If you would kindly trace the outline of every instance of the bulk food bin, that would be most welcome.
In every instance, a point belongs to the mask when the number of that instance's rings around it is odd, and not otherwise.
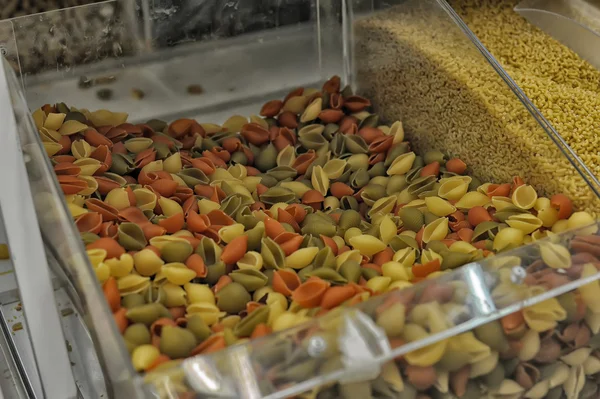
[[[87,65],[48,64],[36,74],[15,72],[5,61],[2,76],[8,139],[1,150],[11,166],[3,168],[2,210],[25,314],[32,348],[23,350],[16,344],[15,358],[33,352],[33,373],[20,373],[38,397],[190,397],[263,398],[307,397],[488,398],[597,397],[598,391],[600,321],[597,224],[580,226],[463,266],[435,278],[379,295],[353,307],[338,309],[294,327],[212,353],[165,365],[143,376],[136,373],[88,259],[29,112],[47,103],[63,102],[91,110],[105,108],[127,113],[134,124],[153,118],[172,120],[186,116],[221,125],[231,114],[252,115],[268,100],[281,97],[298,86],[319,87],[336,73],[357,92],[374,97],[374,112],[403,119],[408,138],[420,152],[446,149],[433,147],[436,140],[464,141],[460,156],[470,158],[480,174],[493,181],[498,174],[498,159],[481,159],[471,149],[484,143],[506,158],[517,156],[524,179],[534,179],[540,195],[556,195],[553,170],[537,163],[535,147],[490,140],[476,127],[487,124],[497,130],[506,127],[526,129],[539,145],[556,152],[556,167],[562,178],[568,177],[579,193],[574,204],[591,212],[598,207],[598,182],[445,2],[409,0],[383,4],[352,1],[311,3],[311,21],[222,39],[218,34],[193,37],[166,46],[153,33],[153,23],[167,24],[180,7],[142,3],[133,7],[136,23],[127,23],[117,15],[112,23],[126,28],[137,43],[134,56],[102,59]],[[431,40],[446,47],[445,57],[486,65],[497,100],[511,105],[511,113],[488,115],[486,104],[475,98],[465,98],[452,81],[433,82],[419,75],[419,66],[431,67],[420,55],[431,51]],[[429,107],[381,94],[386,78],[402,89],[397,94],[416,93],[430,100]],[[380,15],[395,16],[399,29],[391,36],[375,35]],[[6,45],[6,58],[18,61],[29,49],[14,39]],[[49,300],[36,305],[35,297],[49,292],[53,277],[58,309],[70,308],[60,315]],[[25,222],[39,224],[41,235],[20,236]],[[78,13],[101,13],[112,1],[78,9]],[[457,119],[449,126],[440,117],[450,111]],[[17,202],[8,200],[12,189],[20,194]],[[416,40],[410,29],[424,26]],[[59,327],[65,313],[74,317]],[[19,29],[19,21],[9,21],[13,30]],[[40,24],[47,23],[46,15],[39,15]],[[377,102],[378,98],[392,98],[392,102]],[[41,328],[36,317],[47,318]],[[370,50],[383,48],[375,58]],[[416,73],[415,79],[396,80]],[[46,349],[57,351],[50,358]],[[48,30],[61,28],[51,23]]]

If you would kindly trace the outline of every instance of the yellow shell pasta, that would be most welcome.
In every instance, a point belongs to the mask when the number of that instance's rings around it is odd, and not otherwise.
[[[218,234],[221,239],[226,243],[230,242],[234,239],[244,234],[245,228],[243,224],[239,223],[234,224],[229,226],[225,226],[218,230]]]
[[[333,180],[339,178],[344,172],[347,162],[342,159],[335,158],[330,160],[323,166],[323,170],[328,178]]]
[[[189,282],[196,277],[196,272],[188,268],[185,264],[178,262],[173,262],[165,264],[161,267],[161,271],[164,276],[168,282],[177,285],[183,285]]]
[[[420,262],[423,264],[434,261],[436,259],[440,261],[440,265],[443,260],[442,256],[436,252],[431,249],[424,249],[421,254]]]
[[[430,197],[425,197],[424,201],[428,210],[435,215],[439,217],[444,217],[449,215],[456,211],[457,208],[449,203],[449,202],[439,197],[432,196]]]
[[[411,267],[415,263],[417,255],[417,250],[411,247],[407,247],[399,250],[395,253],[393,257],[393,261],[398,262],[404,267],[407,268]]]
[[[428,243],[434,240],[442,240],[447,236],[448,232],[448,226],[449,220],[445,217],[436,220],[428,224],[424,229],[422,239],[423,243]]]
[[[398,228],[392,219],[388,215],[384,215],[381,219],[379,223],[379,233],[382,242],[387,246],[393,238],[397,235]]]
[[[416,154],[413,152],[410,152],[403,154],[396,158],[392,163],[387,171],[388,176],[399,175],[403,175],[407,173],[411,169],[414,162],[416,158]]]
[[[385,263],[381,266],[382,270],[382,276],[390,278],[392,282],[399,281],[410,281],[411,277],[410,269],[409,269],[398,262],[391,261]]]
[[[559,220],[559,216],[558,212],[555,208],[549,207],[547,208],[543,208],[538,211],[537,217],[542,223],[543,227],[550,228]]]
[[[315,166],[312,171],[311,181],[313,188],[319,192],[324,196],[326,196],[330,186],[330,181],[326,173],[321,166]]]
[[[440,182],[441,184],[438,191],[438,196],[447,200],[455,200],[457,201],[463,197],[467,193],[470,181],[465,181],[464,179],[456,178],[449,178],[447,179],[441,179]]]
[[[164,262],[155,252],[147,248],[140,251],[136,252],[133,256],[135,270],[142,276],[149,277],[159,272],[161,268],[164,264]]]
[[[388,288],[392,281],[393,280],[389,277],[383,276],[375,276],[367,281],[366,286],[374,292],[377,293],[381,293],[387,291]]]
[[[518,355],[519,360],[524,362],[532,360],[538,353],[541,346],[541,342],[539,332],[533,329],[527,331],[521,339],[521,343]]]
[[[130,274],[123,277],[117,279],[117,285],[122,297],[129,294],[140,293],[146,290],[150,285],[150,280],[148,277],[144,277],[134,274]]]
[[[109,267],[111,276],[118,278],[120,277],[124,277],[130,274],[133,269],[134,265],[134,260],[132,256],[127,253],[123,253],[118,259],[116,258],[107,259],[103,262]]]
[[[257,270],[261,270],[263,265],[263,259],[261,254],[257,252],[253,251],[248,251],[237,263],[237,265],[240,270],[252,269]]]
[[[210,326],[218,322],[220,318],[226,316],[227,312],[221,312],[219,308],[216,305],[208,303],[201,302],[199,303],[192,303],[186,307],[186,317],[196,314],[200,316],[207,325]]]
[[[587,228],[578,231],[578,235],[590,235],[595,234],[598,230],[597,224],[592,224],[598,222],[589,213],[585,212],[575,212],[568,218],[567,229],[578,229],[585,226],[592,225]]]
[[[404,141],[405,136],[403,126],[401,121],[396,121],[389,127],[389,131],[388,135],[392,136],[394,137],[393,141],[393,145]]]
[[[525,184],[516,188],[513,193],[511,197],[513,204],[519,208],[526,210],[531,209],[535,205],[538,198],[537,193],[533,187],[529,185]]]
[[[495,237],[493,243],[493,249],[497,251],[501,251],[507,249],[511,249],[521,245],[523,242],[525,234],[521,230],[511,227],[501,229]]]
[[[557,322],[565,320],[567,317],[567,312],[554,297],[530,306],[523,310],[524,319],[531,330],[539,332],[543,332],[556,327]]]
[[[497,211],[501,211],[509,207],[515,206],[514,205],[511,199],[507,197],[497,196],[493,196],[491,200],[492,204]]]
[[[516,228],[520,230],[525,234],[530,234],[541,227],[543,224],[542,220],[537,217],[533,215],[528,213],[524,213],[510,216],[506,222],[510,227]]]
[[[86,251],[86,253],[91,264],[94,268],[96,267],[105,260],[107,255],[107,251],[104,249],[90,249]]]
[[[133,190],[136,200],[136,205],[140,210],[144,211],[148,210],[152,210],[156,207],[157,201],[157,195],[148,189],[144,188],[139,188],[134,190]]]
[[[301,269],[310,265],[319,251],[319,247],[308,247],[297,250],[290,255],[285,258],[285,265],[290,268],[297,269]]]
[[[355,261],[360,264],[362,260],[362,256],[360,252],[357,250],[350,250],[352,251],[347,251],[341,254],[336,257],[336,268],[339,269],[343,263],[349,260],[351,260]]]
[[[471,191],[473,192],[468,192],[463,196],[458,201],[455,205],[457,209],[469,209],[478,206],[485,206],[490,203],[490,199],[487,195],[480,193],[476,191]]]
[[[385,249],[386,245],[382,241],[371,235],[361,234],[350,239],[349,242],[352,247],[357,250],[362,254],[367,256],[371,256]]]
[[[215,296],[213,292],[208,285],[204,284],[190,283],[185,283],[184,287],[187,297],[189,303],[205,303],[216,304]]]
[[[101,262],[95,268],[94,266],[94,271],[97,278],[100,283],[103,283],[110,278],[110,269],[105,263]]]
[[[600,313],[600,282],[597,280],[582,286],[578,288],[579,293],[580,291],[582,301],[585,303],[591,312],[598,314]],[[582,279],[593,276],[597,274],[597,270],[592,263],[588,263],[583,266],[581,277]]]
[[[549,242],[541,242],[539,245],[540,254],[543,261],[550,267],[554,269],[566,269],[571,267],[571,255],[569,251],[566,247],[562,245]]]

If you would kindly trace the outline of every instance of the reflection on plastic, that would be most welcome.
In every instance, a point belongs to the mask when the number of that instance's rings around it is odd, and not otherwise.
[[[514,10],[530,22],[570,48],[596,68],[600,69],[600,54],[597,50],[600,46],[600,18],[600,8],[586,1],[578,0],[527,0],[520,3]]]

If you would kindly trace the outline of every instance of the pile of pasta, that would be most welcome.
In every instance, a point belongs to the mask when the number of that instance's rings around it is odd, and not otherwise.
[[[564,194],[542,197],[520,177],[501,184],[483,182],[467,174],[468,166],[458,158],[449,159],[439,150],[417,155],[405,139],[401,121],[384,125],[372,111],[370,101],[341,86],[339,77],[333,77],[320,89],[297,88],[281,100],[269,101],[251,118],[236,115],[219,125],[181,118],[169,124],[156,119],[143,124],[127,124],[127,115],[103,110],[93,112],[61,104],[43,106],[33,116],[73,218],[136,370],[156,373],[191,356],[210,353],[300,325],[318,316],[327,321],[296,339],[296,343],[320,335],[328,356],[310,356],[306,345],[270,344],[260,352],[265,390],[273,391],[335,367],[338,335],[345,333],[334,319],[342,316],[347,305],[365,304],[363,308],[386,333],[393,349],[453,326],[470,293],[466,286],[430,282],[458,267],[530,243],[540,243],[540,258],[518,259],[518,265],[537,259],[527,270],[526,285],[550,289],[590,273],[596,252],[585,249],[596,244],[595,225],[588,227],[577,250],[587,253],[586,264],[570,274],[557,273],[573,264],[569,248],[550,240],[562,232],[595,223],[590,213],[577,212]],[[583,292],[568,303],[550,301],[480,328],[421,349],[385,366],[384,376],[356,387],[338,385],[320,388],[323,395],[367,398],[374,392],[432,393],[481,394],[476,378],[487,378],[484,369],[495,373],[492,380],[512,395],[529,365],[495,372],[500,357],[528,361],[536,343],[545,342],[542,333],[564,320],[582,321],[587,295]],[[501,286],[510,283],[510,276],[502,275],[498,300],[519,289]],[[171,380],[173,392],[187,392],[183,376]],[[511,258],[498,256],[498,271],[510,271]],[[414,290],[410,286],[424,280],[424,289]],[[289,357],[290,350],[303,353]]]

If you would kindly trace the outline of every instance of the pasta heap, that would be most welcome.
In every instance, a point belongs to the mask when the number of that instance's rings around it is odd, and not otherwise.
[[[331,349],[330,357],[307,358],[306,347],[298,345],[303,354],[286,358],[288,347],[271,343],[256,354],[258,364],[267,368],[264,375],[274,387],[284,387],[335,366],[337,342],[343,324],[334,322],[341,306],[360,304],[372,297],[393,291],[378,302],[368,301],[364,309],[386,333],[394,349],[450,328],[466,311],[464,298],[470,294],[462,282],[438,283],[431,279],[458,267],[528,243],[540,244],[541,262],[529,270],[530,288],[519,291],[504,272],[509,272],[515,257],[494,257],[501,280],[493,292],[499,304],[513,293],[531,294],[533,287],[549,289],[594,271],[595,255],[571,260],[571,252],[557,238],[557,233],[585,226],[578,250],[587,254],[595,242],[597,228],[590,213],[576,211],[567,195],[541,196],[520,177],[501,184],[483,182],[466,174],[468,165],[435,149],[418,155],[405,140],[402,122],[385,125],[370,110],[370,101],[341,86],[340,78],[334,76],[320,89],[295,89],[285,99],[266,102],[257,117],[232,116],[221,126],[182,118],[169,124],[155,119],[138,125],[127,123],[127,114],[79,109],[61,104],[43,106],[33,116],[69,208],[136,370],[148,373],[170,367],[186,357],[210,353],[304,323],[317,316],[324,316],[315,331]],[[407,354],[402,362],[385,365],[378,389],[410,395],[436,388],[444,392],[480,394],[469,378],[490,378],[490,387],[504,393],[525,391],[512,379],[517,370],[497,371],[502,358],[542,356],[534,350],[545,342],[541,334],[567,318],[579,326],[587,307],[596,310],[598,283],[572,296],[572,307],[552,299],[517,314]],[[324,387],[323,395],[368,398],[375,382]],[[183,376],[171,380],[170,394],[187,392]],[[434,281],[421,290],[401,290],[423,280]],[[282,357],[294,362],[286,366],[271,363]],[[570,276],[558,273],[573,264]]]

